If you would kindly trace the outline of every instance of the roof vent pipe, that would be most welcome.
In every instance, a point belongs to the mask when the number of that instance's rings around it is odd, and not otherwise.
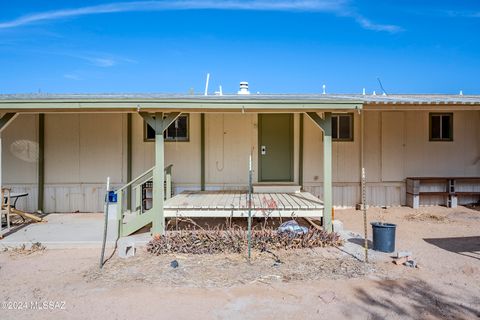
[[[248,95],[250,94],[249,90],[249,86],[248,82],[243,81],[241,82],[240,83],[240,88],[238,92],[239,95]]]

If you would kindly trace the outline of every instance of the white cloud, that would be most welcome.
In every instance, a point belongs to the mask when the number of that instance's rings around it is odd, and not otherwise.
[[[64,78],[71,80],[73,80],[78,81],[83,79],[79,76],[75,74],[64,74]]]
[[[111,58],[107,58],[85,57],[84,59],[88,61],[92,64],[99,67],[111,67],[117,64],[117,61]]]
[[[375,23],[368,19],[360,15],[353,15],[353,16],[356,22],[360,24],[364,29],[378,31],[384,31],[392,33],[400,32],[404,30],[404,29],[399,26],[395,25],[389,25],[379,24]]]
[[[403,30],[399,26],[377,24],[357,13],[352,13],[352,9],[349,6],[349,0],[280,0],[276,1],[272,0],[228,0],[224,1],[218,0],[201,0],[193,1],[171,0],[165,1],[145,1],[121,2],[77,8],[43,12],[26,15],[20,17],[9,21],[0,22],[0,29],[6,29],[19,27],[35,23],[43,22],[88,15],[124,12],[147,11],[186,10],[200,10],[204,9],[219,10],[238,10],[261,11],[294,11],[317,12],[327,12],[343,16],[352,18],[362,27],[369,30],[395,32]]]

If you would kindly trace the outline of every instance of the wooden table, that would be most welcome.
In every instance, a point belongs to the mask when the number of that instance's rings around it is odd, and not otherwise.
[[[7,195],[5,193],[4,196],[4,201],[3,205],[6,206],[8,201],[10,201],[10,207],[10,212],[19,216],[24,220],[27,218],[36,222],[41,222],[43,218],[37,217],[37,216],[17,209],[16,207],[17,201],[21,198],[26,197],[30,194],[26,193],[11,193],[9,194],[10,200],[9,200]],[[13,199],[13,204],[12,202]]]

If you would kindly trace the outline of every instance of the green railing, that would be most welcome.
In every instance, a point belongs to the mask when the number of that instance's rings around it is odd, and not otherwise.
[[[132,233],[151,222],[152,209],[152,204],[148,202],[153,202],[153,188],[151,187],[142,188],[145,184],[149,184],[153,185],[152,178],[155,167],[153,167],[146,171],[114,192],[117,194],[117,219],[119,223],[119,236],[126,236]],[[171,198],[173,193],[172,170],[173,165],[170,165],[164,169],[164,188],[165,200]],[[127,199],[130,199],[130,203],[134,204],[132,208],[128,208],[127,203],[128,203]]]

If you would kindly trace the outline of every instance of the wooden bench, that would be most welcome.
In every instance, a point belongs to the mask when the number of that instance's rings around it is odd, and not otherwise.
[[[459,183],[471,182],[473,186],[480,186],[480,177],[408,177],[406,180],[406,197],[407,205],[416,209],[420,206],[420,196],[438,196],[447,197],[446,206],[453,208],[457,207],[458,201],[458,197],[465,196],[480,196],[480,188],[471,190],[466,190],[456,191]],[[441,186],[442,190],[436,191],[422,191],[420,187],[428,184],[432,185],[436,184]]]

